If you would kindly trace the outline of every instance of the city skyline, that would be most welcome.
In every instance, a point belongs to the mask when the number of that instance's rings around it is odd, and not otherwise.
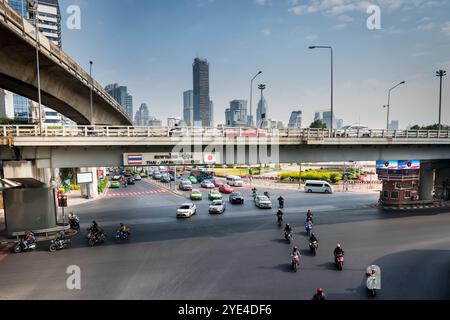
[[[207,58],[213,69],[210,75],[211,93],[215,103],[215,117],[218,123],[224,123],[224,111],[233,97],[249,98],[249,81],[258,70],[264,71],[259,80],[268,85],[265,95],[282,119],[288,119],[293,105],[302,105],[304,118],[311,119],[315,111],[329,107],[329,63],[326,52],[313,52],[307,49],[308,45],[333,44],[335,51],[335,113],[350,123],[360,122],[375,128],[385,128],[385,111],[382,107],[387,102],[387,90],[400,80],[408,80],[407,85],[396,91],[392,98],[392,117],[399,119],[404,124],[429,124],[438,122],[438,82],[434,74],[437,69],[449,69],[450,61],[446,53],[450,47],[450,35],[444,30],[449,19],[443,14],[450,9],[450,4],[440,1],[433,6],[421,3],[408,5],[404,0],[395,7],[385,2],[373,1],[382,8],[382,30],[367,30],[365,10],[355,9],[328,15],[324,8],[310,13],[306,10],[296,9],[286,1],[257,2],[253,1],[182,1],[156,2],[134,1],[136,5],[144,8],[138,12],[125,5],[109,6],[102,0],[92,2],[79,1],[83,14],[82,30],[63,30],[66,51],[87,69],[89,60],[96,62],[95,77],[103,85],[115,80],[129,85],[137,101],[152,101],[154,113],[163,118],[180,113],[179,95],[192,85],[191,60],[198,55]],[[450,90],[444,90],[443,103],[443,122],[450,123]],[[119,65],[113,63],[126,54],[126,47],[142,45],[142,50],[133,53]],[[146,30],[150,37],[149,44],[144,44],[138,36],[130,36],[136,28]],[[108,36],[112,32],[124,38],[124,46],[110,50],[114,44]],[[95,46],[97,39],[103,39],[104,46],[88,54],[80,48]],[[165,22],[157,16],[172,13],[174,23]],[[121,30],[113,22],[132,17]],[[230,26],[228,21],[235,14],[239,24]],[[73,1],[61,0],[62,7],[66,8]],[[164,37],[155,30],[166,27]],[[145,49],[152,43],[151,55]],[[311,1],[305,1],[305,6],[309,6]]]

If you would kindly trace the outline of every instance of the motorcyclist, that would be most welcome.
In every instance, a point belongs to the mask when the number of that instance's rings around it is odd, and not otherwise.
[[[65,232],[63,231],[61,231],[57,234],[56,239],[57,240],[65,240],[66,238]]]
[[[337,246],[334,251],[334,253],[335,259],[338,255],[342,255],[342,256],[344,255],[344,251],[339,243],[338,245],[337,243]]]
[[[281,220],[284,214],[282,210],[278,210],[277,214],[276,214],[279,219],[281,218]]]
[[[311,234],[309,239],[310,243],[318,242],[318,240],[315,234],[313,233]]]
[[[326,297],[324,293],[322,288],[318,288],[315,295],[313,296],[312,300],[315,301],[322,301],[326,300]]]
[[[121,234],[125,234],[129,233],[129,228],[122,223],[120,223],[119,231]]]
[[[33,232],[31,231],[29,231],[26,233],[25,240],[28,246],[31,246],[34,242],[35,244],[36,238]]]
[[[264,195],[268,198],[270,198],[270,196],[269,192],[265,191],[267,192],[264,192]]]
[[[295,256],[301,257],[301,253],[297,246],[296,245],[293,249],[292,254],[290,254],[294,257]]]
[[[313,222],[313,214],[311,210],[308,210],[306,218],[306,221],[310,221]]]
[[[285,234],[293,233],[292,232],[292,226],[291,228],[290,224],[286,224],[286,225],[284,229]]]
[[[279,207],[282,208],[284,207],[284,198],[281,196],[277,199],[279,203]]]

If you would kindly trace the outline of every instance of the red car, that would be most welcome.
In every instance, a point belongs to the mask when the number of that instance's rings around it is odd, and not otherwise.
[[[230,194],[234,192],[234,189],[232,188],[228,185],[224,185],[219,188],[219,192],[226,194]]]
[[[213,182],[214,186],[218,188],[224,186],[224,183],[220,181],[214,180]]]

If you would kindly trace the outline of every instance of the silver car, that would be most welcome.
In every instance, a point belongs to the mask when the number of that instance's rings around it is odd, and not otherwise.
[[[226,209],[226,205],[224,200],[215,200],[210,204],[209,209],[209,213],[212,214],[222,214],[224,213]]]
[[[272,203],[271,201],[268,197],[264,196],[260,196],[262,195],[258,196],[257,196],[255,200],[255,204],[258,208],[265,209],[271,209],[272,207]]]
[[[359,125],[349,125],[345,126],[340,129],[336,130],[336,137],[370,137],[371,135],[371,131],[367,126]]]

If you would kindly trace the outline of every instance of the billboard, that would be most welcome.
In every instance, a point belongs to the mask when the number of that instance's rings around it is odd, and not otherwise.
[[[376,164],[377,169],[402,170],[416,170],[420,169],[421,164],[420,160],[389,160],[387,161],[377,161]]]
[[[77,184],[86,184],[93,183],[93,176],[92,172],[85,172],[83,173],[77,173]]]
[[[207,164],[221,164],[221,154],[212,152],[196,152],[176,153],[166,152],[168,153],[160,152],[162,153],[123,154],[123,160],[124,166],[148,165],[152,166],[169,165],[191,165],[200,164],[198,165]]]

